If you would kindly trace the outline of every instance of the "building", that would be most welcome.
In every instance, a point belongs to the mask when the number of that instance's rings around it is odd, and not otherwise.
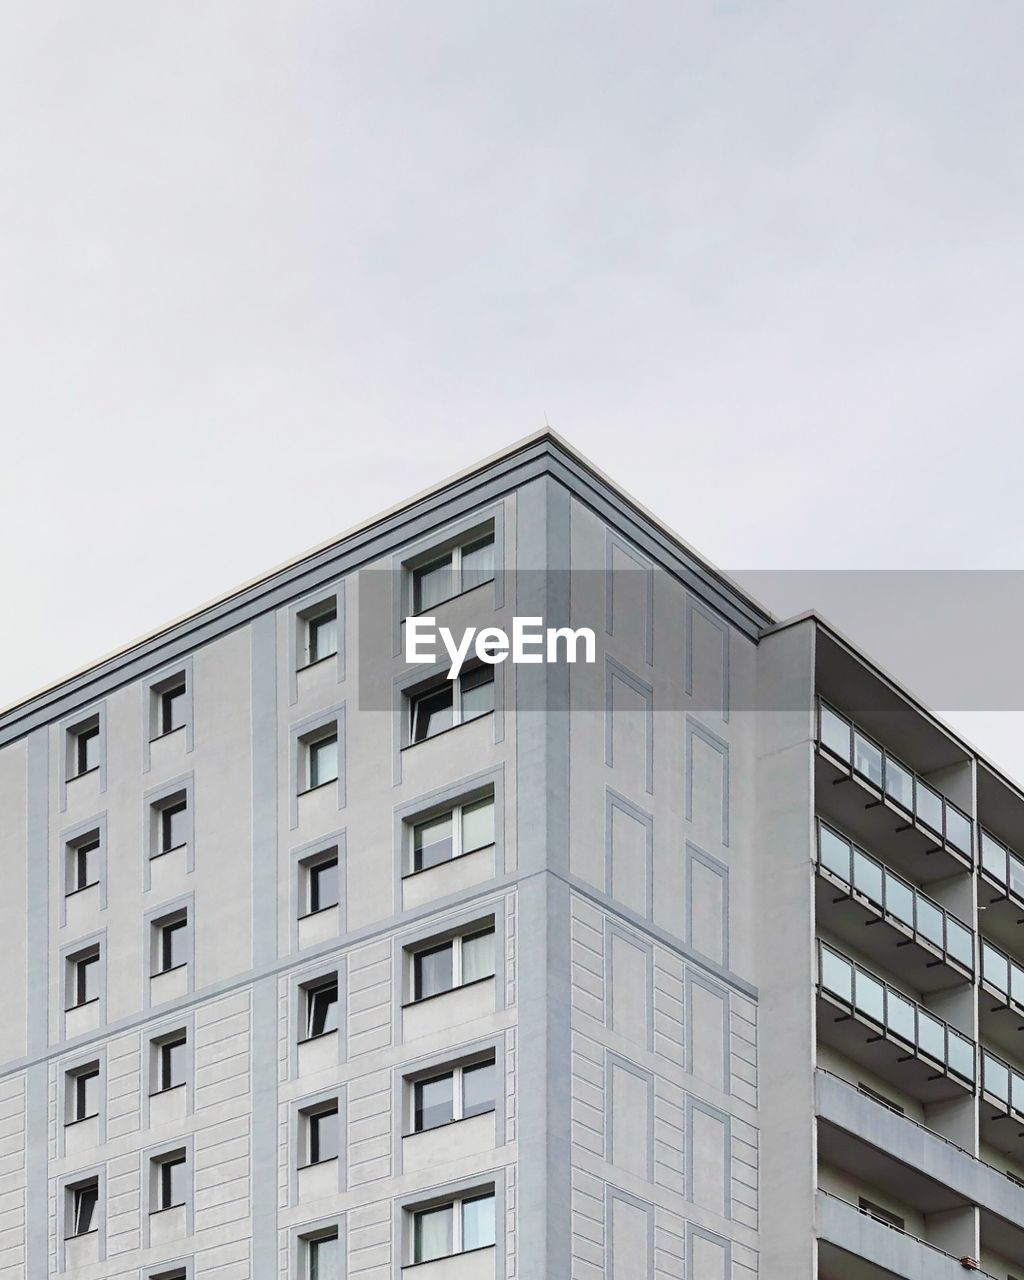
[[[973,1268],[1002,1280],[1024,1272],[1024,794],[814,614],[779,624],[556,437],[545,431],[0,715],[0,930],[6,974],[0,989],[0,1271],[4,1276],[213,1280],[754,1280],[943,1280]],[[529,616],[597,631],[595,664],[468,665],[456,680],[402,660],[403,617],[428,609],[454,629]]]

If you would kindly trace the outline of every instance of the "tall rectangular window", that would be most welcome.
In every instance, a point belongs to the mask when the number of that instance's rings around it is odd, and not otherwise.
[[[69,1073],[66,1084],[68,1100],[67,1114],[69,1122],[76,1123],[99,1115],[100,1090],[100,1071],[97,1062]]]
[[[304,993],[305,1011],[305,1030],[306,1038],[315,1038],[338,1030],[338,985],[336,978],[305,989]]]
[[[337,1103],[309,1112],[306,1117],[307,1135],[307,1162],[312,1165],[336,1159],[339,1153],[339,1116]]]
[[[179,683],[173,685],[163,690],[160,694],[159,728],[161,736],[185,727],[187,714],[187,688],[183,678]]]
[[[185,846],[190,839],[190,817],[188,809],[188,796],[185,790],[160,799],[153,807],[154,826],[153,835],[153,856],[157,856]]]
[[[339,877],[337,856],[310,865],[308,872],[308,909],[310,914],[325,910],[338,904],[339,900]]]
[[[172,1038],[164,1038],[155,1045],[155,1085],[154,1092],[159,1092],[180,1087],[186,1083],[188,1059],[187,1032],[182,1032]]]
[[[182,1151],[155,1159],[155,1203],[157,1212],[182,1206],[186,1203],[188,1192],[188,1174],[186,1153]]]
[[[80,1236],[96,1231],[98,1224],[98,1181],[94,1179],[69,1189],[70,1201],[70,1212],[69,1235]]]
[[[99,999],[100,989],[100,955],[97,947],[69,960],[71,1008],[87,1004]]]
[[[320,613],[312,615],[305,620],[306,643],[305,652],[306,665],[312,665],[338,653],[338,623],[336,609],[331,608]]]
[[[339,1242],[336,1233],[309,1240],[306,1244],[307,1272],[308,1280],[340,1280]]]
[[[307,757],[307,789],[313,789],[331,782],[337,781],[339,762],[337,732],[310,740],[306,745]]]
[[[101,843],[98,831],[94,831],[69,843],[67,847],[67,873],[66,894],[75,893],[99,883],[100,873],[100,857]]]
[[[70,754],[68,776],[74,777],[86,774],[98,768],[100,764],[100,726],[98,717],[93,717],[70,731]]]
[[[158,934],[157,939],[156,973],[162,973],[184,966],[188,961],[188,920],[186,914],[179,914],[173,918],[155,925]]]

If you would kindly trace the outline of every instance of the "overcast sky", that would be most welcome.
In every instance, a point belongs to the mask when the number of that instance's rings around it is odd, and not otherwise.
[[[742,568],[1022,568],[1021,302],[1024,261],[1024,7],[1016,0],[840,0],[629,3],[178,0],[175,4],[21,0],[4,5],[0,58],[0,529],[4,598],[0,618],[0,701],[3,705],[548,422],[721,566]],[[1018,723],[961,723],[1014,772],[1024,774]]]

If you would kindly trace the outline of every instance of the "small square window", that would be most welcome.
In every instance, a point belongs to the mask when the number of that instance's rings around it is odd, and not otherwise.
[[[304,993],[305,1013],[305,1038],[312,1039],[338,1030],[338,984],[335,978],[305,989]]]
[[[98,1180],[92,1179],[69,1189],[70,1202],[69,1207],[70,1213],[69,1236],[74,1237],[89,1234],[98,1228]]]
[[[72,894],[98,884],[100,877],[100,859],[101,843],[99,830],[94,830],[68,843],[66,869],[67,873],[66,894]]]
[[[155,1170],[155,1200],[156,1212],[182,1206],[186,1203],[188,1192],[188,1171],[186,1152],[180,1151],[154,1160]]]
[[[68,1007],[72,1008],[91,1003],[99,999],[100,989],[100,955],[98,947],[69,959],[70,991],[71,1001]]]
[[[305,1242],[307,1280],[340,1280],[340,1260],[337,1233],[318,1237]]]
[[[338,653],[338,623],[336,609],[332,608],[305,618],[305,633],[306,637],[305,658],[307,665],[312,665]]]
[[[159,695],[160,700],[159,711],[159,734],[165,735],[185,727],[187,716],[187,688],[184,678],[180,682],[162,690]]]
[[[338,905],[339,899],[339,873],[337,856],[310,865],[307,872],[308,878],[308,913],[313,914]]]
[[[188,923],[187,914],[180,914],[171,919],[154,924],[157,933],[157,948],[155,973],[163,973],[184,966],[188,961]]]
[[[307,1132],[307,1163],[311,1165],[335,1160],[339,1153],[339,1117],[337,1103],[309,1112],[305,1117]]]
[[[181,1032],[154,1043],[154,1094],[183,1086],[187,1081],[188,1049],[187,1033]]]
[[[68,1072],[66,1085],[68,1105],[67,1110],[68,1123],[76,1123],[99,1115],[100,1090],[100,1071],[98,1062]]]
[[[307,775],[308,789],[312,790],[328,783],[338,781],[338,743],[337,732],[310,740],[307,744]]]

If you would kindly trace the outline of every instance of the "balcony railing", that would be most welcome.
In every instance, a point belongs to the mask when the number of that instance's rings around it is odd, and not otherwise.
[[[882,980],[820,940],[818,940],[819,990],[846,1008],[854,1016],[880,1029],[886,1038],[909,1049],[917,1056],[935,1065],[945,1074],[973,1090],[976,1078],[976,1047],[973,1041]]]
[[[982,1079],[982,1092],[991,1099],[995,1099],[1009,1113],[1016,1115],[1019,1119],[1024,1120],[1024,1074],[984,1048],[981,1053]]]
[[[973,976],[974,970],[974,943],[972,930],[918,889],[826,824],[818,822],[818,867],[852,893],[866,900],[884,917],[910,932],[916,940],[941,953],[943,957]]]
[[[1024,1011],[1024,968],[1012,959],[1004,952],[987,941],[981,941],[981,971],[982,981],[1015,1006]]]
[[[983,829],[980,832],[981,869],[983,874],[1011,896],[1024,905],[1024,861]]]
[[[886,796],[891,802],[973,863],[973,821],[968,815],[930,786],[849,720],[822,700],[818,698],[818,745]]]

